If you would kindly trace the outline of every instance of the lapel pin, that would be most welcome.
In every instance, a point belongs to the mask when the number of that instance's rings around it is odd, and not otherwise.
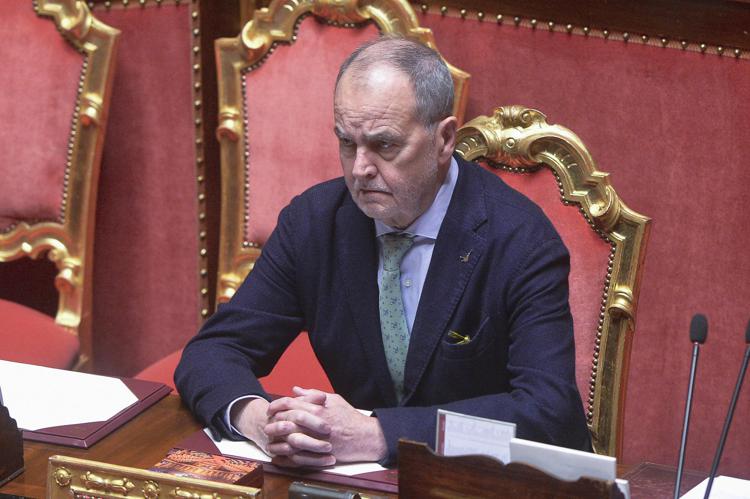
[[[459,260],[463,263],[467,263],[471,254],[473,250],[469,250],[465,255],[461,255],[459,256]]]

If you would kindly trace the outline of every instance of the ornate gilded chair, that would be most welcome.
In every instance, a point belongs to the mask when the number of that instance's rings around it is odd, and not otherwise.
[[[497,107],[491,117],[481,116],[470,121],[459,130],[457,151],[464,159],[478,161],[540,205],[556,227],[571,254],[570,299],[576,342],[576,376],[595,452],[619,457],[622,450],[622,429],[629,356],[635,323],[640,277],[651,220],[633,211],[619,198],[606,173],[600,171],[581,140],[569,130],[561,126],[547,124],[545,116],[538,111],[520,106]]]
[[[47,499],[84,498],[115,499],[131,496],[149,498],[167,497],[188,498],[251,498],[262,497],[262,489],[183,476],[69,457],[56,455],[49,457],[47,475],[47,491],[46,495]]]
[[[53,318],[15,302],[0,299],[0,358],[63,368],[90,366],[93,359],[90,323],[93,237],[97,184],[113,70],[114,57],[119,31],[105,25],[92,16],[85,2],[70,0],[0,1],[0,17],[9,30],[1,29],[4,70],[0,74],[0,249],[0,263],[26,257],[37,258],[45,254],[56,266],[55,286],[59,295],[57,315]]]
[[[419,26],[414,10],[406,0],[370,0],[335,2],[328,0],[273,0],[268,8],[258,9],[237,38],[218,39],[215,43],[219,81],[219,124],[217,135],[221,145],[222,206],[216,303],[227,302],[251,270],[275,224],[278,214],[294,195],[321,181],[341,176],[337,142],[333,133],[333,89],[339,65],[357,46],[381,33],[402,34],[436,49],[432,31]],[[262,381],[268,391],[284,394],[290,392],[296,370],[305,365],[305,379],[310,386],[332,390],[313,353],[305,333],[294,341],[270,375]],[[454,113],[461,119],[465,107],[469,75],[449,64],[456,88]],[[164,382],[170,380],[178,354],[173,354],[138,375]],[[289,116],[299,117],[298,122],[289,122]]]

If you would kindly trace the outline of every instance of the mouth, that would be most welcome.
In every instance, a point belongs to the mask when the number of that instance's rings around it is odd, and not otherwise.
[[[361,195],[390,195],[391,193],[385,190],[379,189],[372,189],[362,188],[358,190]]]

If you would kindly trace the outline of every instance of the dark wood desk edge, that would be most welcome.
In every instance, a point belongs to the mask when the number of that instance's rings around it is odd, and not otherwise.
[[[182,402],[178,395],[172,394],[165,397],[157,403],[88,449],[75,448],[40,442],[24,441],[25,472],[0,488],[0,493],[30,497],[43,498],[46,494],[46,478],[48,457],[57,454],[146,469],[160,461],[174,445],[202,428]],[[272,474],[266,474],[264,482],[264,497],[268,499],[287,497],[288,488],[295,478]],[[340,486],[310,480],[308,482],[334,488],[345,488]],[[371,494],[383,497],[397,497],[377,492]]]

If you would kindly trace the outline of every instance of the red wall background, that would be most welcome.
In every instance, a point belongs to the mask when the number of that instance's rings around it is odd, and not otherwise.
[[[689,468],[709,470],[744,350],[744,329],[750,316],[750,264],[747,257],[750,223],[748,186],[750,182],[750,64],[747,60],[580,35],[458,18],[429,13],[419,15],[420,22],[434,31],[441,54],[471,74],[467,118],[490,113],[497,105],[522,104],[544,111],[550,123],[559,123],[575,131],[588,146],[600,169],[610,173],[614,187],[629,206],[653,219],[642,284],[632,355],[626,407],[624,463],[650,461],[676,465],[692,349],[688,334],[691,315],[700,311],[709,318],[709,334],[700,359],[686,464]],[[745,423],[750,417],[750,390],[744,387],[719,472],[750,478],[750,429]]]
[[[162,5],[97,7],[93,12],[102,21],[122,31],[103,158],[96,223],[94,281],[94,319],[96,371],[107,374],[133,375],[141,368],[180,347],[199,328],[201,303],[199,279],[199,210],[195,160],[195,126],[193,122],[193,72],[191,68],[191,22],[189,1],[179,5],[165,1]]]

